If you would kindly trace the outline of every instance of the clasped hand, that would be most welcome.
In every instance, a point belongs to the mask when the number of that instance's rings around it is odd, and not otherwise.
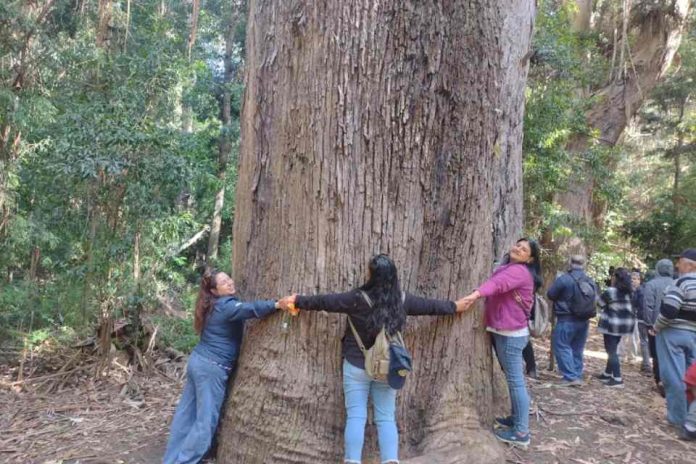
[[[281,310],[286,311],[293,316],[297,316],[299,313],[299,309],[295,306],[297,294],[293,294],[284,297],[278,300],[278,306]]]
[[[461,313],[465,312],[471,308],[476,301],[481,296],[477,289],[468,295],[459,299],[455,302],[456,306],[456,312]]]

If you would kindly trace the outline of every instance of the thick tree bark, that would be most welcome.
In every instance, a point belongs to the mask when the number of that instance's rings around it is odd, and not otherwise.
[[[404,290],[442,299],[459,297],[489,276],[494,255],[521,231],[521,134],[523,93],[534,12],[532,0],[456,2],[382,2],[375,0],[333,0],[324,2],[251,2],[248,23],[246,81],[234,231],[234,275],[246,298],[275,297],[293,291],[306,293],[344,291],[365,281],[367,260],[376,252],[388,252],[398,264]],[[344,316],[303,313],[286,337],[279,333],[277,317],[250,326],[220,431],[219,461],[225,463],[337,463],[342,456],[344,415],[339,342],[345,328]],[[462,317],[409,319],[406,337],[416,368],[399,396],[397,415],[401,433],[401,454],[405,457],[425,456],[426,462],[499,462],[504,458],[487,429],[494,413],[502,408],[504,393],[479,312]],[[375,461],[374,429],[368,426],[367,462]]]
[[[613,146],[618,142],[630,119],[634,116],[657,83],[663,78],[679,46],[690,8],[690,0],[672,0],[669,5],[662,2],[644,2],[633,5],[630,22],[626,22],[630,41],[625,34],[614,43],[621,48],[619,55],[625,58],[617,63],[618,71],[614,72],[606,85],[594,92],[597,104],[586,113],[588,125],[597,131],[597,136],[578,135],[569,143],[568,150],[580,157],[593,144],[598,143]],[[602,227],[605,205],[595,199],[594,193],[596,180],[591,173],[591,169],[587,168],[579,176],[574,176],[566,192],[560,193],[557,198],[559,205],[574,216],[584,225]],[[577,238],[549,244],[562,253],[586,252],[586,244]],[[608,27],[605,21],[598,27]]]

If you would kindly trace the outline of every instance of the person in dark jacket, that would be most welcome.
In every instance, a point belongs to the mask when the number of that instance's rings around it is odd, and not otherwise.
[[[601,294],[599,304],[601,311],[598,327],[598,331],[604,335],[604,343],[608,358],[605,371],[596,377],[609,387],[624,388],[624,383],[621,375],[620,362],[618,354],[618,347],[622,336],[633,334],[636,319],[631,302],[632,285],[630,273],[624,268],[617,268],[612,279],[612,285]]]
[[[343,383],[347,417],[344,433],[345,446],[344,462],[360,464],[361,460],[367,414],[368,397],[372,398],[382,464],[398,462],[398,432],[395,418],[396,396],[397,391],[388,384],[370,378],[365,371],[365,357],[349,323],[352,323],[365,349],[371,348],[383,327],[389,336],[393,336],[404,329],[407,315],[434,315],[445,316],[463,312],[464,306],[458,302],[423,298],[407,293],[402,293],[395,264],[388,256],[381,254],[372,258],[369,264],[369,273],[367,281],[364,285],[344,293],[315,295],[292,295],[281,299],[278,304],[284,309],[289,309],[292,304],[297,310],[323,311],[348,314],[349,320],[342,341],[343,371]]]
[[[562,384],[569,386],[582,386],[584,348],[587,340],[589,327],[589,317],[577,317],[572,306],[582,304],[574,297],[579,290],[577,282],[586,282],[592,289],[592,306],[597,296],[596,284],[584,273],[585,257],[580,255],[575,255],[570,258],[568,272],[558,277],[547,292],[548,298],[553,301],[553,308],[556,318],[556,324],[552,336],[553,353],[556,358],[559,370],[563,377]]]
[[[274,312],[279,306],[275,301],[265,300],[242,302],[236,296],[235,282],[225,273],[209,268],[203,275],[196,304],[194,323],[195,330],[200,336],[200,340],[193,350],[188,360],[185,386],[172,421],[168,443],[163,460],[163,464],[193,464],[201,462],[210,447],[217,428],[221,406],[225,397],[229,374],[234,369],[242,342],[245,319],[262,318]]]
[[[671,259],[661,259],[655,265],[656,276],[647,282],[644,286],[642,292],[642,299],[638,316],[638,320],[641,337],[647,339],[649,351],[649,356],[652,361],[652,372],[658,389],[663,393],[659,371],[659,363],[656,346],[654,326],[658,316],[661,303],[666,289],[675,282],[672,276],[674,271],[674,267]]]

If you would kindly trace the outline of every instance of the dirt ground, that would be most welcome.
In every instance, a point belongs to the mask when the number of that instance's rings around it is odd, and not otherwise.
[[[602,371],[607,361],[601,338],[593,328],[585,353],[585,385],[581,387],[558,387],[558,375],[546,371],[548,364],[548,342],[534,344],[541,381],[529,383],[532,400],[530,423],[532,436],[532,443],[528,450],[508,449],[508,462],[514,463],[641,464],[667,463],[672,464],[696,464],[696,442],[686,442],[676,439],[676,431],[667,424],[665,402],[657,392],[652,378],[640,373],[640,361],[622,362],[622,373],[625,389],[608,388],[591,376]]]
[[[52,361],[59,369],[36,368],[31,381],[17,384],[17,367],[0,366],[0,463],[82,464],[112,463],[131,464],[161,463],[170,421],[181,389],[180,380],[186,361],[161,358],[152,361],[150,375],[135,374],[121,362],[116,361],[101,380],[94,380],[95,365],[88,357],[77,363],[66,355]],[[664,401],[657,393],[650,378],[639,373],[639,363],[623,363],[625,389],[611,389],[590,378],[581,388],[558,387],[556,374],[546,371],[548,360],[547,340],[535,344],[541,379],[529,383],[532,396],[532,444],[527,451],[507,448],[508,463],[648,464],[669,463],[696,464],[696,443],[677,440],[675,431],[666,424]],[[599,372],[604,366],[605,358],[599,335],[593,335],[589,341],[586,359],[586,376]]]

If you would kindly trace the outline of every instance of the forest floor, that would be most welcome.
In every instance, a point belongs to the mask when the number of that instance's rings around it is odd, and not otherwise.
[[[161,462],[170,421],[180,392],[185,359],[151,358],[149,375],[135,374],[118,358],[98,381],[93,378],[98,364],[94,358],[74,352],[63,352],[44,359],[27,360],[24,366],[25,378],[17,383],[18,367],[9,363],[0,364],[0,463],[95,464],[99,463],[148,464]],[[531,418],[532,444],[527,451],[507,448],[508,463],[640,464],[673,463],[696,463],[696,443],[677,440],[675,431],[666,425],[664,401],[654,389],[652,379],[640,373],[638,363],[623,363],[626,389],[612,389],[591,378],[580,388],[558,386],[558,376],[545,370],[548,358],[548,341],[538,341],[535,345],[541,380],[529,382],[533,400]],[[606,360],[599,335],[593,335],[588,343],[586,358],[586,373],[588,377],[602,369]]]

